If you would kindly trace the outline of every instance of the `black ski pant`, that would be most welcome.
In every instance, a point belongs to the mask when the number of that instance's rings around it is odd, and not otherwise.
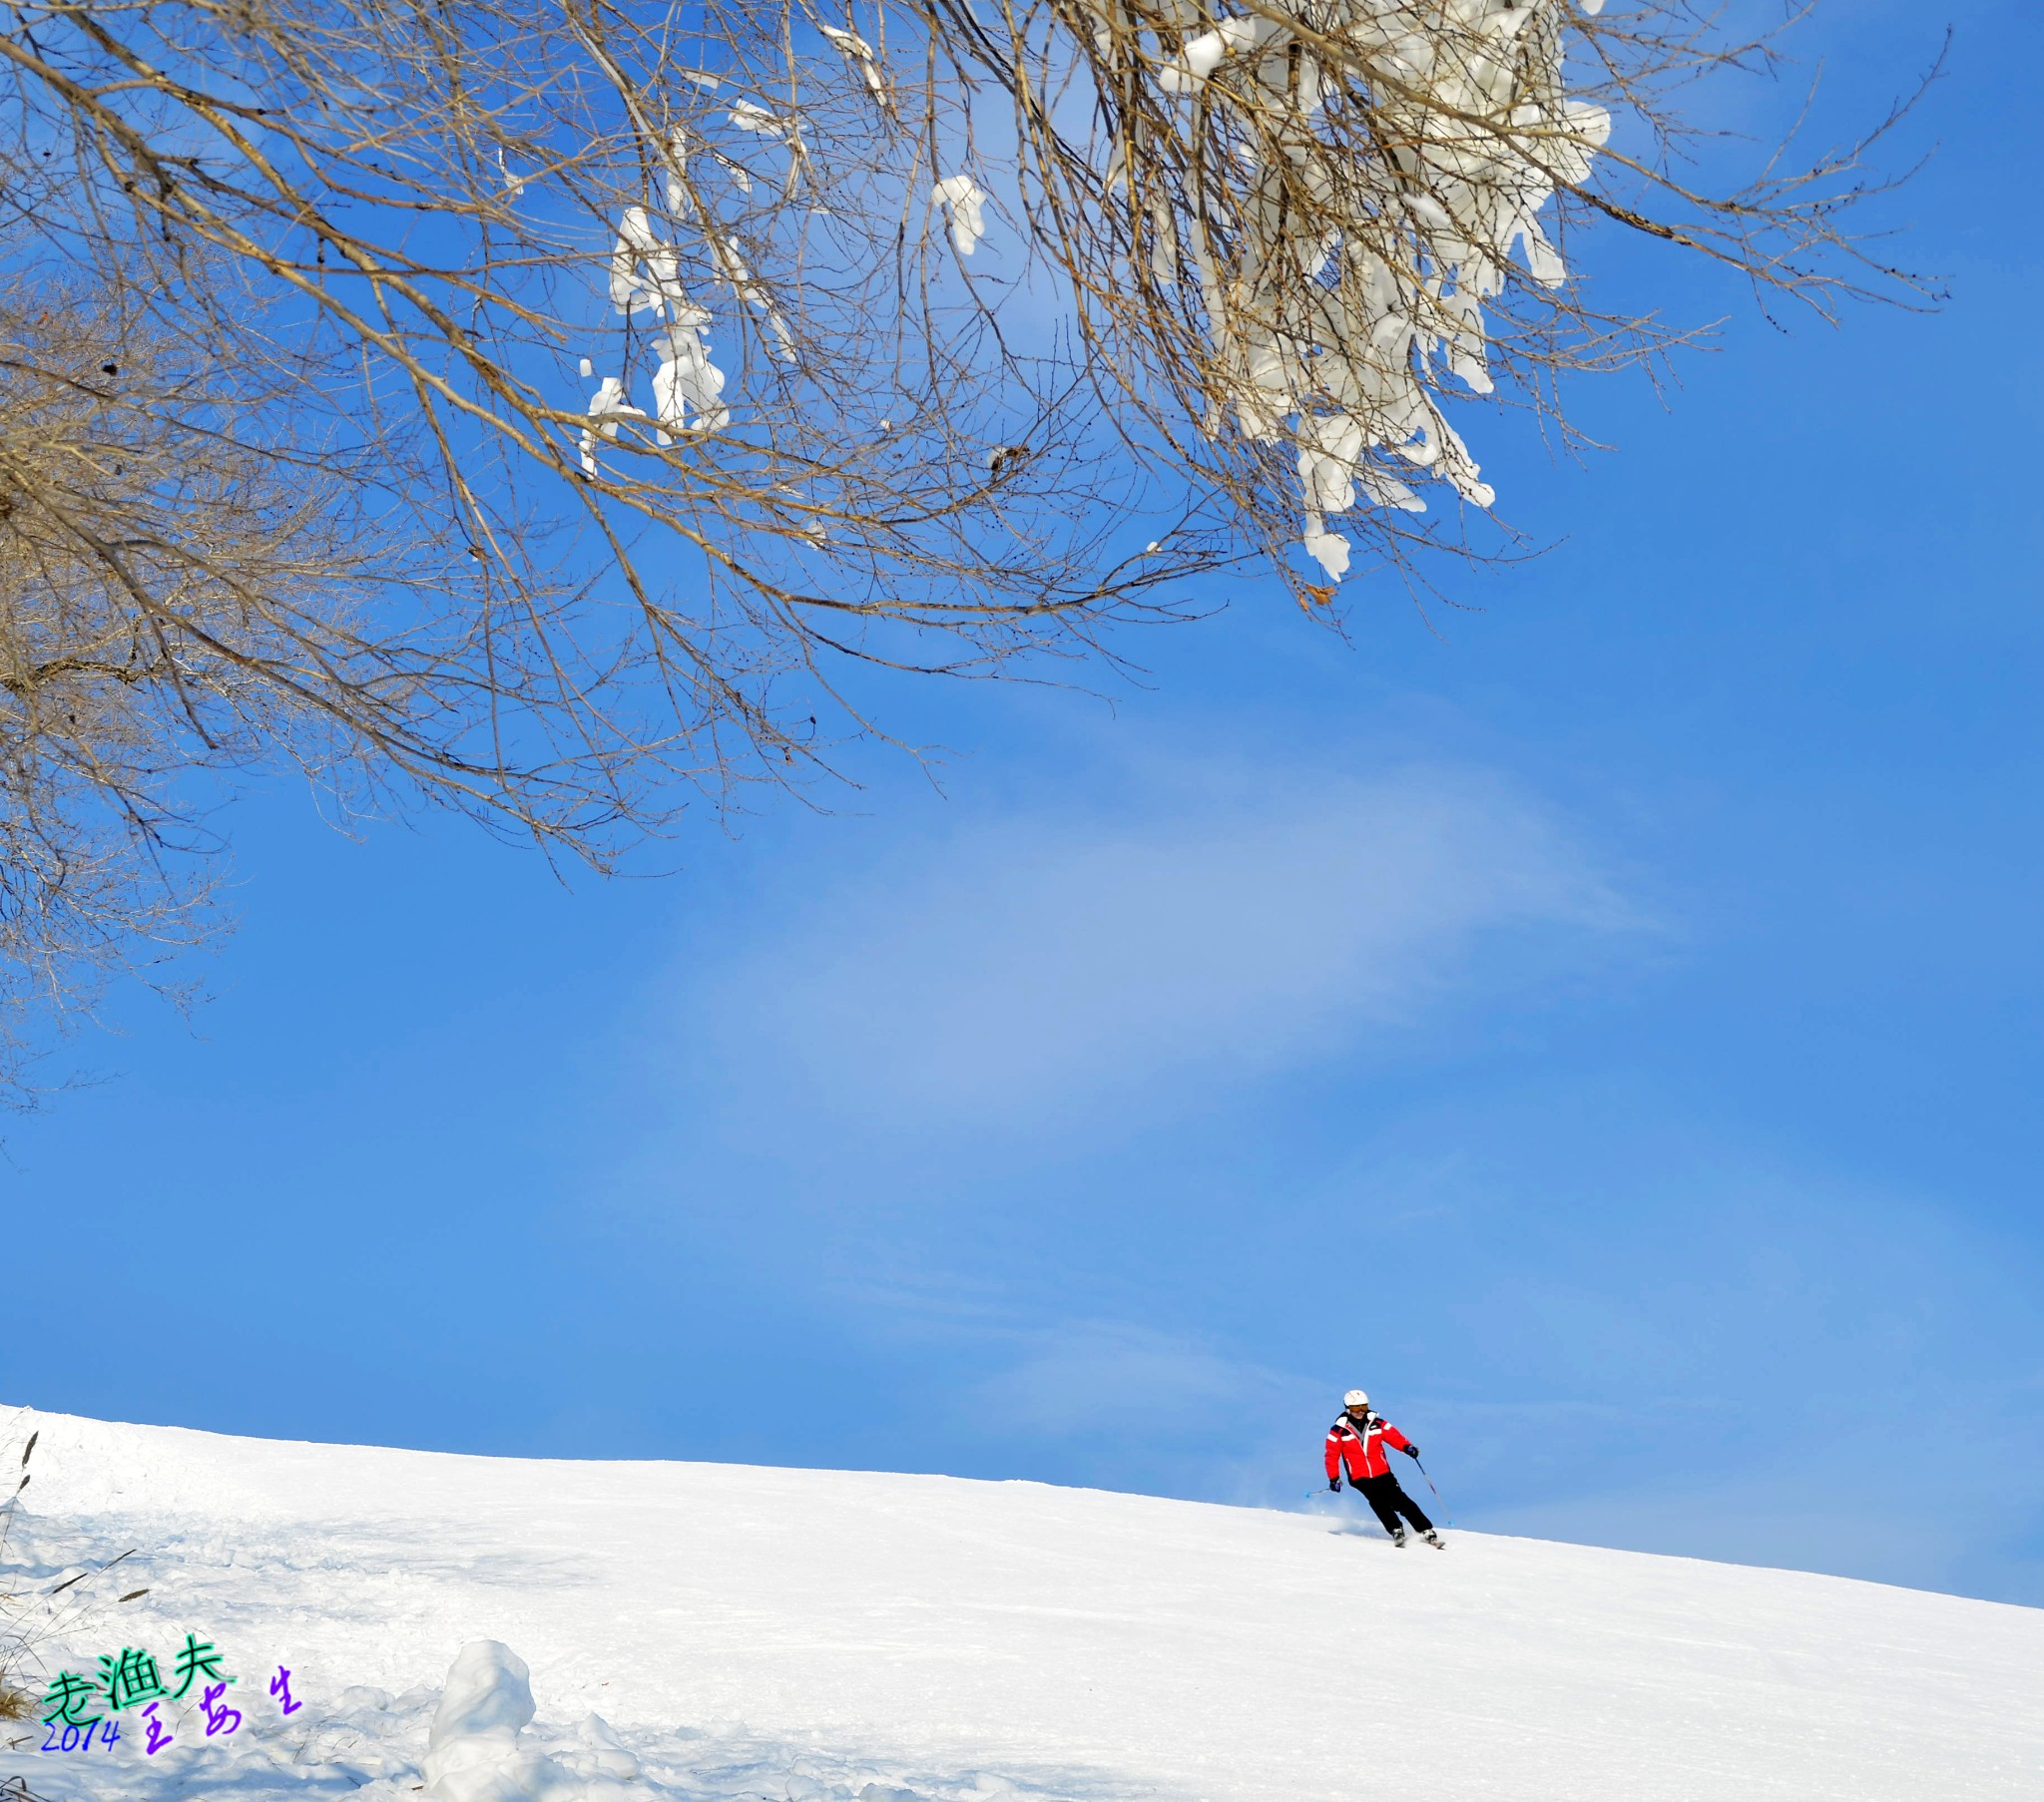
[[[1395,1476],[1387,1472],[1380,1476],[1350,1479],[1350,1486],[1361,1494],[1386,1531],[1395,1537],[1399,1531],[1399,1515],[1403,1515],[1415,1531],[1423,1534],[1432,1531],[1432,1523],[1413,1501],[1404,1493]]]

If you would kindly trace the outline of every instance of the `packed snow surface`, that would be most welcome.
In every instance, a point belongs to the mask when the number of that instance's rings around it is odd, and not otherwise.
[[[148,1758],[132,1712],[112,1750],[40,1752],[44,1728],[11,1723],[0,1774],[47,1798],[192,1797],[234,1802],[356,1794],[382,1802],[1293,1802],[1390,1796],[1429,1802],[1924,1801],[2044,1798],[2044,1611],[1798,1574],[1453,1532],[1447,1550],[1399,1549],[1348,1521],[1013,1483],[706,1465],[521,1461],[258,1441],[29,1414],[42,1436],[7,1562],[43,1586],[132,1544],[142,1600],[90,1606],[44,1654],[50,1670],[141,1645],[167,1661],[188,1632],[219,1645],[244,1725],[210,1740],[190,1698],[163,1711],[177,1742]],[[300,1708],[287,1719],[264,1687],[282,1664]]]

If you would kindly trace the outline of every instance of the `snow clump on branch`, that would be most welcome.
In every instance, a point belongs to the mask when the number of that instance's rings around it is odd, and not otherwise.
[[[933,186],[930,199],[932,208],[941,207],[947,218],[952,245],[960,255],[970,255],[985,233],[984,210],[988,197],[971,176],[962,174],[940,180]]]
[[[1426,503],[1375,456],[1389,455],[1485,509],[1495,495],[1436,399],[1445,375],[1476,395],[1493,392],[1484,304],[1504,291],[1515,250],[1531,283],[1551,289],[1566,280],[1565,263],[1535,217],[1559,188],[1580,186],[1612,129],[1609,113],[1564,92],[1565,0],[1283,0],[1221,21],[1192,0],[1090,0],[1096,49],[1114,72],[1149,78],[1161,98],[1118,143],[1107,181],[1149,198],[1155,274],[1168,281],[1178,265],[1180,214],[1212,351],[1205,430],[1216,437],[1228,412],[1249,442],[1292,447],[1303,501],[1303,547],[1334,580],[1346,573],[1350,545],[1325,522],[1364,496],[1378,506],[1420,512]],[[1357,94],[1371,115],[1368,133],[1356,131]],[[1168,186],[1179,190],[1174,210],[1154,200]]]

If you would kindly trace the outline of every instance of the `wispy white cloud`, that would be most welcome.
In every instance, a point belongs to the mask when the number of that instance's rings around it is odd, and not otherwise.
[[[832,889],[772,931],[721,981],[720,1012],[781,1069],[800,1069],[825,1093],[857,1112],[981,1120],[1127,1096],[1144,1085],[1209,1072],[1269,1071],[1426,1015],[1482,969],[1488,987],[1513,982],[1518,962],[1550,968],[1561,946],[1580,948],[1638,928],[1641,919],[1562,820],[1510,781],[1488,773],[1420,767],[1370,779],[1209,758],[1137,789],[1119,808],[1035,806],[976,821],[946,840],[901,851],[879,872]]]
[[[1758,1423],[1753,1444],[1715,1471],[1691,1469],[1613,1485],[1595,1483],[1480,1508],[1471,1524],[1495,1532],[1776,1567],[1810,1570],[1964,1593],[1995,1591],[2031,1602],[2042,1591],[2035,1539],[2036,1414],[2022,1418],[2023,1437],[1996,1444],[1990,1408],[1950,1402],[1942,1411],[1869,1416],[1866,1432],[1832,1430],[1804,1437],[1770,1439]]]
[[[1014,1359],[971,1389],[968,1409],[975,1428],[996,1441],[1030,1440],[1057,1445],[1073,1470],[1110,1483],[1240,1504],[1297,1506],[1301,1480],[1313,1477],[1323,1427],[1338,1406],[1338,1394],[1322,1382],[1244,1358],[1195,1335],[1113,1320],[1079,1320],[1015,1334]]]
[[[1076,1322],[1030,1333],[1016,1362],[977,1386],[974,1409],[998,1420],[1005,1429],[1052,1437],[1140,1430],[1167,1419],[1178,1438],[1264,1420],[1311,1385],[1278,1371],[1228,1357],[1196,1339],[1123,1322]]]

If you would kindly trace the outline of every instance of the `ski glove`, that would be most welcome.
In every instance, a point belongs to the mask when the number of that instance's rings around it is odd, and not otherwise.
[[[1340,1488],[1340,1479],[1337,1477],[1329,1480],[1328,1489],[1334,1492],[1338,1492]]]
[[[1419,1448],[1415,1445],[1409,1444],[1402,1449],[1417,1462],[1419,1456]]]

